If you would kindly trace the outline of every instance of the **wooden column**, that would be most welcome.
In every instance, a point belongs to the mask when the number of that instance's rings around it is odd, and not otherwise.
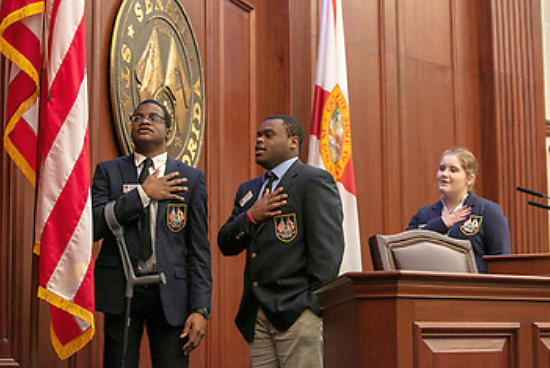
[[[515,253],[548,252],[548,219],[546,211],[526,205],[527,199],[534,199],[514,190],[518,185],[546,194],[546,174],[544,169],[546,165],[544,136],[545,130],[540,1],[530,0],[487,0],[478,2],[479,42],[480,66],[482,146],[481,164],[484,176],[483,191],[487,197],[500,203],[509,221],[512,238],[512,248]]]

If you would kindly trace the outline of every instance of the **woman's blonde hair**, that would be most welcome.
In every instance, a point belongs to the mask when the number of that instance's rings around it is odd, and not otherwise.
[[[465,148],[461,147],[454,147],[447,150],[442,154],[442,158],[447,155],[453,155],[457,157],[463,170],[466,172],[467,177],[474,175],[474,177],[477,177],[478,168],[478,164],[477,160],[471,151]],[[468,190],[471,190],[475,181],[469,186]]]

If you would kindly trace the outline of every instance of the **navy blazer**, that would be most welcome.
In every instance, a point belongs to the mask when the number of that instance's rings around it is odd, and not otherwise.
[[[283,331],[289,328],[307,307],[320,316],[320,308],[318,298],[313,292],[319,286],[337,276],[343,254],[344,242],[342,225],[343,213],[338,189],[331,174],[324,170],[303,164],[298,160],[288,170],[278,185],[283,187],[283,193],[288,194],[287,203],[281,208],[282,214],[256,225],[249,221],[246,213],[257,199],[263,181],[262,177],[255,178],[240,185],[237,192],[232,213],[218,234],[218,245],[224,255],[237,255],[246,249],[246,263],[244,275],[244,289],[239,310],[235,322],[246,340],[252,343],[254,336],[254,327],[258,307],[261,307],[269,320],[277,329]]]
[[[489,200],[477,196],[471,191],[464,203],[465,206],[471,207],[471,213],[466,220],[455,224],[449,230],[445,225],[441,217],[443,205],[441,201],[431,205],[421,207],[411,220],[406,230],[421,228],[420,229],[432,230],[443,234],[447,234],[451,237],[461,239],[467,239],[471,242],[475,255],[478,271],[482,273],[487,273],[487,263],[482,259],[483,255],[510,254],[511,249],[509,229],[507,221],[502,210],[498,204]]]
[[[188,191],[180,194],[186,199],[182,202],[178,201],[162,201],[158,203],[158,209],[155,247],[158,271],[166,274],[167,283],[159,286],[163,309],[168,322],[174,326],[182,326],[191,310],[200,307],[210,308],[211,290],[211,258],[207,232],[207,193],[203,172],[175,160],[168,159],[165,171],[165,175],[175,171],[179,172],[179,178],[187,178]],[[118,221],[124,228],[125,239],[135,270],[138,261],[139,247],[138,225],[143,206],[137,189],[138,179],[133,154],[98,164],[94,175],[92,189],[92,199],[94,227],[94,241],[104,239],[95,266],[95,287],[96,309],[104,313],[119,314],[124,312],[125,304],[125,289],[126,281],[115,236],[109,229],[104,216],[104,207],[108,202],[115,201],[115,214]]]

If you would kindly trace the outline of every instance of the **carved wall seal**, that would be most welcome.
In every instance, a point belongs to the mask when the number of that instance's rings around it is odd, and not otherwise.
[[[186,13],[178,0],[122,0],[115,22],[111,47],[111,97],[116,129],[121,150],[127,155],[134,150],[130,135],[130,116],[139,102],[152,97],[165,105],[173,119],[172,131],[168,141],[168,155],[196,168],[199,159],[203,140],[204,124],[204,91],[203,74],[199,52],[194,33]]]

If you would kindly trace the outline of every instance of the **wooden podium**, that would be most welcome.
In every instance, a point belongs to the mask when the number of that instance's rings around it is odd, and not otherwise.
[[[426,272],[404,271],[385,272],[377,271],[366,273],[352,273],[343,275],[318,290],[321,302],[324,308],[323,316],[325,327],[325,368],[478,368],[550,368],[550,278],[529,276],[430,273]]]
[[[533,254],[518,254],[504,255],[482,256],[487,263],[489,274],[510,274],[527,275],[550,276],[550,253],[537,253]]]

